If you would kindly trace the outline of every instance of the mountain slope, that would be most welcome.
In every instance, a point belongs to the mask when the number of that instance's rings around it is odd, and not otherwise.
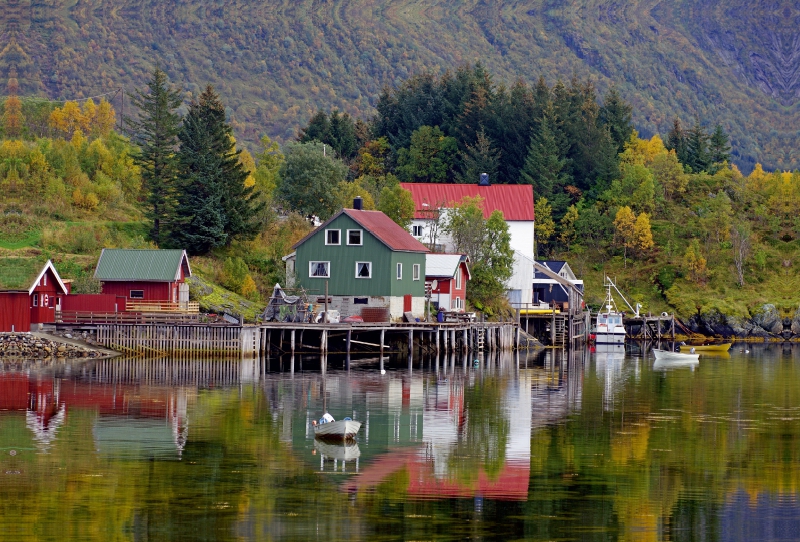
[[[504,84],[519,78],[532,82],[543,74],[551,84],[558,78],[593,78],[602,92],[613,83],[634,106],[634,121],[641,134],[666,133],[677,114],[688,127],[698,118],[710,126],[719,122],[730,136],[736,162],[747,171],[759,160],[769,169],[800,167],[796,130],[790,121],[797,115],[800,90],[800,41],[797,29],[798,9],[790,2],[735,2],[678,0],[598,1],[515,0],[500,2],[485,0],[334,0],[268,1],[228,0],[167,2],[108,0],[10,0],[1,16],[0,76],[16,69],[23,94],[63,98],[86,97],[119,88],[141,88],[151,68],[158,62],[175,83],[194,95],[207,83],[213,83],[228,106],[239,139],[252,142],[264,134],[286,140],[318,109],[337,108],[368,119],[380,89],[427,69],[436,73],[480,60]]]

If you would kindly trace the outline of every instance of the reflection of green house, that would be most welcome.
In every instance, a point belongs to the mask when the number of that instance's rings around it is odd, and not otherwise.
[[[377,315],[397,319],[409,311],[418,316],[424,313],[425,277],[425,255],[429,250],[382,212],[357,209],[343,209],[307,236],[294,245],[296,252],[286,258],[287,274],[296,276],[299,285],[309,292],[311,301],[323,302],[327,284],[330,309],[338,310],[341,316],[360,315],[366,320],[375,321]]]
[[[96,448],[99,453],[117,458],[134,459],[156,458],[163,459],[176,459],[180,457],[185,441],[186,436],[178,431],[168,420],[161,418],[135,418],[119,416],[112,417],[98,417],[94,424],[93,433]]]

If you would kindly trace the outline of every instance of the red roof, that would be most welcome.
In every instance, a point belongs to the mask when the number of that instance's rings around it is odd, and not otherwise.
[[[493,210],[501,210],[506,221],[534,221],[534,205],[533,190],[531,185],[502,185],[480,186],[476,184],[403,183],[401,187],[411,192],[416,208],[415,218],[422,219],[427,218],[424,213],[425,208],[424,203],[433,208],[441,206],[449,208],[460,202],[464,197],[474,197],[479,196],[484,199],[484,217],[488,218]]]
[[[392,250],[410,252],[429,252],[428,248],[416,239],[407,231],[396,223],[381,211],[372,211],[349,209],[343,209],[308,235],[293,245],[295,249],[338,217],[343,213],[350,217],[379,240]]]

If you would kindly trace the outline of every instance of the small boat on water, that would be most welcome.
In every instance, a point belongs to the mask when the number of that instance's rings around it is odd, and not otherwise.
[[[655,356],[656,360],[692,361],[699,361],[699,354],[695,353],[672,352],[672,351],[653,348],[653,352]]]
[[[693,349],[693,351],[697,353],[710,352],[728,352],[733,343],[726,343],[722,344],[694,345],[680,345],[680,352],[687,352],[691,353]]]
[[[611,293],[612,282],[607,277],[607,295],[604,303],[606,311],[598,313],[595,326],[591,331],[595,344],[608,344],[623,345],[625,341],[626,331],[623,322],[623,315],[617,309]]]
[[[361,426],[361,422],[353,420],[347,417],[342,420],[336,421],[327,411],[320,419],[312,421],[315,437],[320,438],[334,440],[343,440],[354,439]]]

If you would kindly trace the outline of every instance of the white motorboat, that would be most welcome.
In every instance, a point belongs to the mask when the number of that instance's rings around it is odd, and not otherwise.
[[[314,430],[315,437],[320,438],[336,440],[341,440],[354,439],[361,426],[361,422],[353,420],[347,417],[342,420],[337,421],[328,413],[324,414],[319,421],[315,420],[312,422]]]

